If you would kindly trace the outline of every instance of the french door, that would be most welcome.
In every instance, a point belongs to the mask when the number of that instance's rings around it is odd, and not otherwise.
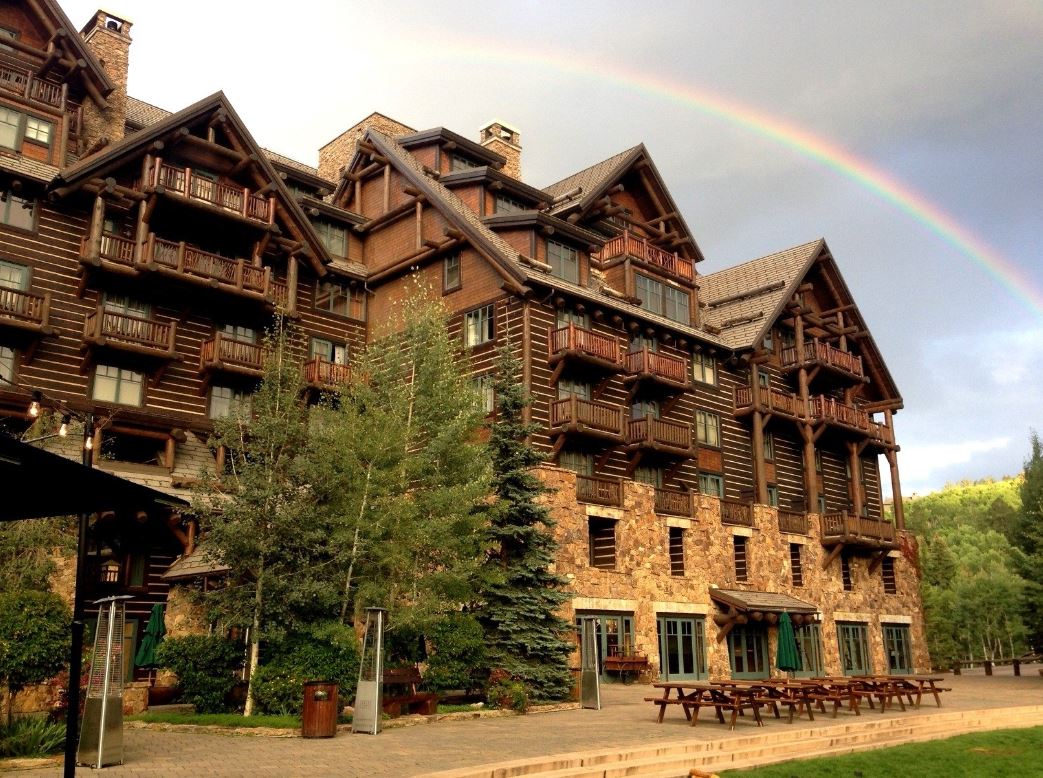
[[[910,631],[907,625],[883,625],[884,644],[888,665],[888,674],[913,674],[913,663],[911,653]]]
[[[840,653],[841,667],[843,674],[848,676],[867,675],[871,673],[872,669],[868,645],[868,628],[866,624],[852,623],[838,623],[837,627]]]
[[[728,640],[731,670],[733,679],[763,679],[769,677],[769,672],[766,628],[747,624],[734,627],[728,635]]]
[[[703,679],[707,677],[704,622],[702,618],[664,616],[657,619],[657,627],[660,662],[660,673],[663,680]]]
[[[818,677],[824,674],[822,659],[822,649],[820,628],[818,624],[806,624],[794,629],[802,669],[794,672],[796,677]]]

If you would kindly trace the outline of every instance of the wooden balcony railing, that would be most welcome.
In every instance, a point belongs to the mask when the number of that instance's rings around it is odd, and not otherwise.
[[[620,256],[628,256],[651,265],[661,268],[668,273],[689,281],[694,280],[694,265],[690,260],[652,245],[646,239],[636,236],[627,230],[620,235],[607,241],[602,250],[597,256],[600,261],[604,262]]]
[[[144,250],[144,260],[181,275],[195,278],[259,296],[271,298],[271,269],[267,267],[257,267],[241,259],[231,259],[193,247],[183,242],[173,242],[157,238],[154,234],[150,234]]]
[[[802,512],[779,510],[778,514],[779,528],[781,532],[795,534],[807,534],[809,529],[809,524],[807,514]]]
[[[313,387],[319,388],[334,387],[349,382],[351,378],[351,369],[350,365],[334,363],[320,357],[314,357],[302,366],[303,377],[306,384]]]
[[[895,526],[890,522],[884,520],[852,515],[840,512],[822,514],[822,528],[823,542],[828,543],[842,542],[857,545],[869,545],[874,546],[892,544],[896,542]]]
[[[550,331],[548,339],[548,360],[555,361],[568,354],[590,358],[609,366],[623,368],[618,341],[615,337],[596,332],[570,324],[564,327]]]
[[[143,353],[160,354],[170,356],[175,353],[176,326],[175,322],[162,322],[152,319],[141,318],[104,310],[100,305],[97,310],[88,314],[85,319],[83,333],[85,341],[101,346],[110,346]]]
[[[864,377],[864,371],[861,357],[841,350],[829,344],[814,339],[805,341],[804,348],[804,364],[819,363],[836,369],[858,378]],[[784,368],[799,367],[796,346],[791,346],[783,349],[781,353],[781,363]]]
[[[750,503],[727,499],[720,499],[720,511],[722,523],[731,525],[748,526],[753,526],[753,509]]]
[[[200,372],[212,370],[224,370],[258,376],[263,372],[264,360],[264,348],[258,344],[239,340],[217,333],[214,338],[202,343],[200,354]]]
[[[41,293],[10,289],[0,286],[0,324],[24,330],[45,333],[49,330],[49,318],[51,297],[49,292]]]
[[[621,439],[624,431],[624,413],[621,407],[602,402],[583,399],[573,395],[550,403],[551,428],[565,429]]]
[[[274,216],[273,198],[268,198],[252,193],[249,188],[215,181],[187,167],[178,167],[163,163],[161,159],[155,158],[148,182],[153,186],[161,186],[167,191],[191,199],[203,202],[250,220],[271,224]]]
[[[774,389],[759,387],[760,406],[758,409],[767,412],[771,412],[794,419],[800,419],[805,417],[804,403],[798,395]],[[734,395],[734,409],[736,413],[754,408],[753,389],[748,386],[740,386],[735,388]]]
[[[674,384],[687,386],[688,382],[688,362],[683,358],[652,351],[644,347],[638,350],[627,353],[625,357],[625,371],[628,375],[635,376],[645,375]]]
[[[103,233],[100,245],[100,257],[113,262],[130,267],[134,265],[135,242],[131,239],[109,233]],[[86,243],[86,237],[83,242]]]
[[[655,511],[661,514],[692,517],[692,497],[690,492],[678,490],[655,488]]]
[[[649,417],[638,419],[632,419],[627,424],[627,445],[659,449],[665,448],[683,451],[692,451],[692,431],[690,425]]]
[[[603,476],[587,475],[576,475],[576,501],[617,507],[622,505],[622,482],[618,479]]]
[[[42,80],[34,76],[30,70],[17,68],[7,64],[0,64],[0,90],[23,98],[27,100],[34,100],[59,109],[63,109],[63,92],[62,85]]]

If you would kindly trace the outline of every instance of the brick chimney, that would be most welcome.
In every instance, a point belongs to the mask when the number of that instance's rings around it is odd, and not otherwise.
[[[341,170],[349,164],[355,153],[357,143],[369,129],[373,128],[391,137],[396,137],[415,133],[414,129],[380,113],[374,112],[320,148],[318,169],[320,177],[335,183],[339,181]]]
[[[124,138],[127,104],[127,92],[131,22],[99,9],[81,31],[85,44],[98,59],[103,69],[115,86],[107,98],[109,106],[102,111],[91,101],[87,101],[84,106],[86,137],[86,147],[90,148],[105,137],[111,144]]]
[[[480,145],[505,157],[506,162],[502,170],[503,173],[517,180],[521,181],[521,158],[520,131],[500,121],[493,120],[480,130]]]

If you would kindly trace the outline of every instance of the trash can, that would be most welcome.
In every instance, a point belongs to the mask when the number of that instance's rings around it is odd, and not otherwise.
[[[324,681],[312,681],[304,683],[304,692],[302,716],[302,738],[312,738],[335,737],[337,729],[339,707],[338,700],[338,687],[336,683]]]

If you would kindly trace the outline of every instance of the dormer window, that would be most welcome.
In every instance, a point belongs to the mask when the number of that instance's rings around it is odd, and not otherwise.
[[[578,253],[575,249],[555,241],[547,240],[547,263],[552,267],[551,272],[554,276],[573,283],[579,283],[579,266]]]
[[[347,230],[341,226],[325,220],[318,220],[313,224],[320,239],[323,244],[332,257],[341,258],[348,258],[348,243]]]
[[[51,140],[53,133],[53,123],[29,116],[26,121],[25,138],[46,146],[50,145]]]
[[[495,198],[494,211],[497,214],[514,214],[526,211],[532,209],[519,201],[501,194],[497,194]]]
[[[468,158],[454,154],[450,156],[450,172],[460,172],[477,168],[482,166],[477,162]]]

